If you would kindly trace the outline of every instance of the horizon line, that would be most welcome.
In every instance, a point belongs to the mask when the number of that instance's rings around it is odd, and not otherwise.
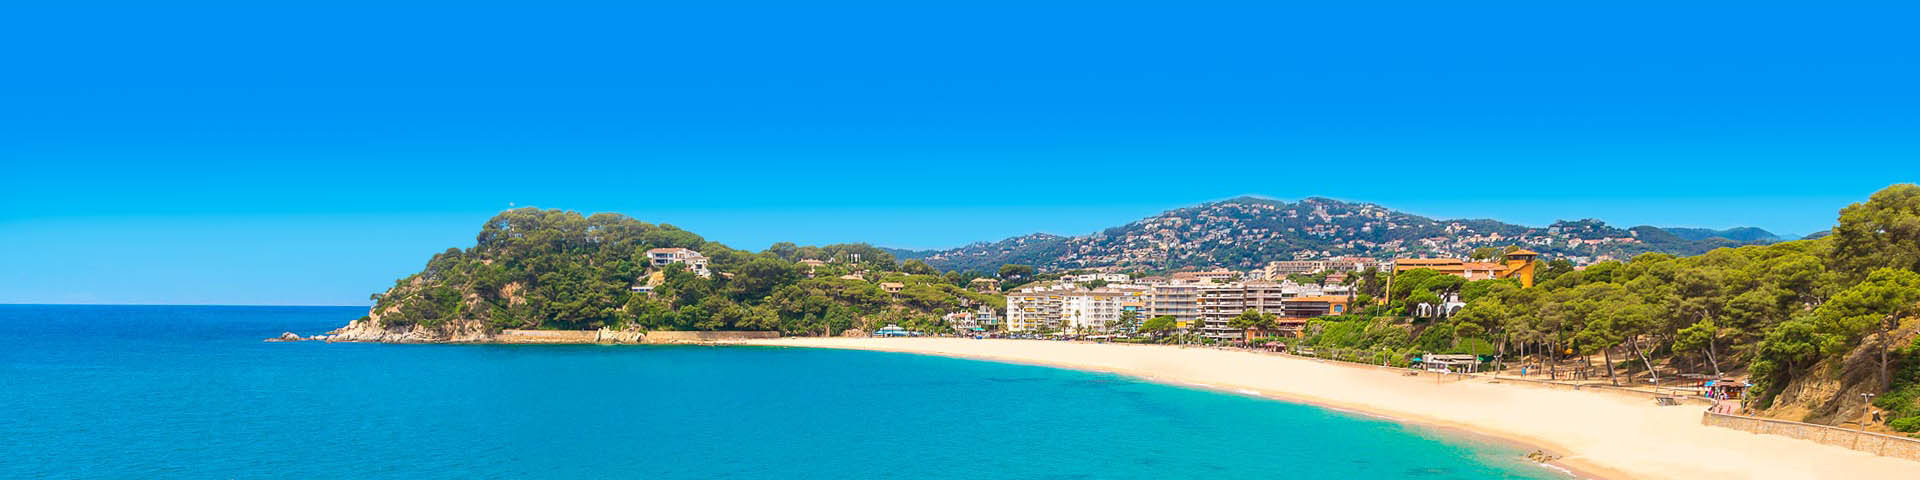
[[[0,302],[0,306],[146,306],[169,307],[331,307],[341,307],[370,308],[370,306],[354,305],[326,305],[304,304],[226,304],[206,303],[202,304],[188,303],[157,303],[153,304],[147,303],[32,303]]]

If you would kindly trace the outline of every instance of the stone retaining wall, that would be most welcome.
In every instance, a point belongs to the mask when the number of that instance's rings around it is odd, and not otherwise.
[[[1782,420],[1723,414],[1708,411],[1703,414],[1702,423],[1706,425],[1743,431],[1751,433],[1786,436],[1891,457],[1920,461],[1920,439],[1893,436],[1829,426]]]
[[[645,333],[645,342],[657,344],[668,343],[706,343],[726,341],[779,338],[779,332],[773,331],[653,331]]]
[[[1492,382],[1510,382],[1553,389],[1595,392],[1642,397],[1650,399],[1657,397],[1672,397],[1683,403],[1690,403],[1709,406],[1715,403],[1711,400],[1700,396],[1678,391],[1659,393],[1622,386],[1617,386],[1606,384],[1582,384],[1551,380],[1531,379],[1512,376],[1502,376],[1489,372],[1469,374],[1442,374],[1420,370],[1414,370],[1402,367],[1394,367],[1287,353],[1270,353],[1277,355],[1285,355],[1297,358],[1393,372],[1416,372],[1423,377],[1439,377],[1458,381],[1473,380],[1482,380]]]
[[[495,343],[526,344],[580,344],[599,343],[599,331],[587,330],[525,330],[507,329],[493,336],[491,340]]]

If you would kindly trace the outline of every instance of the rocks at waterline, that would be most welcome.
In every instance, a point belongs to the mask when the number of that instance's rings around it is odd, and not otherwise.
[[[1550,463],[1559,460],[1561,456],[1549,454],[1543,450],[1536,450],[1527,454],[1526,458],[1537,463]]]
[[[283,332],[281,335],[263,340],[269,342],[286,342],[309,341],[323,341],[327,340],[331,337],[327,335],[316,335],[308,337],[302,337],[292,332]]]

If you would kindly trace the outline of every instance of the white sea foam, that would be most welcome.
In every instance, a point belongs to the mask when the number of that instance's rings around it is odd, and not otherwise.
[[[1574,478],[1580,478],[1576,473],[1566,468],[1549,463],[1539,463],[1540,466],[1560,472]]]

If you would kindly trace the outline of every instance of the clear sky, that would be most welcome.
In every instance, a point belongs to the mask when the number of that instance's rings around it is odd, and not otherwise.
[[[1366,201],[1433,217],[1487,217],[1531,225],[1590,216],[1623,226],[1755,226],[1798,235],[1828,227],[1839,208],[1891,183],[1920,180],[1920,53],[1914,6],[1745,2],[1677,8],[1664,2],[1591,8],[1515,3],[1412,2],[1331,9],[1314,5],[1108,2],[800,3],[676,2],[672,4],[470,1],[397,8],[386,2],[234,2],[0,7],[0,154],[0,303],[360,304],[447,246],[470,246],[481,222],[510,205],[620,212],[651,222],[675,224],[739,248],[860,241],[899,247],[946,247],[1038,231],[1080,235],[1176,207],[1243,194]]]

